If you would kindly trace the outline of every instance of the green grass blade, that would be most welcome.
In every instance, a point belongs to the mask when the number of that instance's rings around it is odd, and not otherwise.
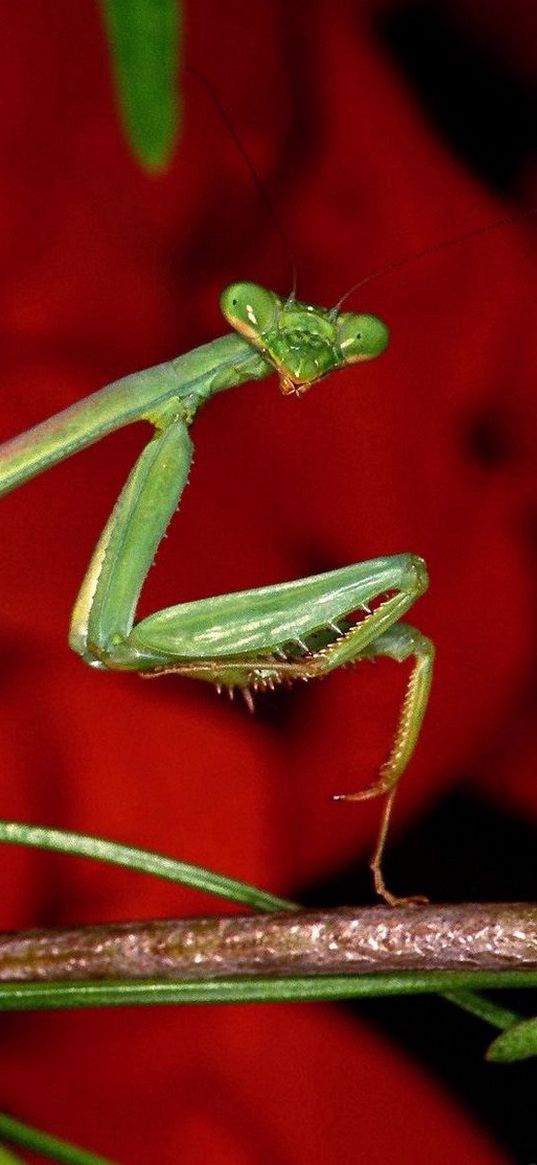
[[[8,1011],[110,1006],[245,1003],[334,1001],[355,998],[437,993],[447,991],[509,987],[524,988],[537,986],[537,972],[518,972],[437,972],[344,976],[311,976],[299,978],[245,979],[228,979],[203,981],[165,980],[52,983],[32,982],[0,984],[0,1010]]]
[[[146,873],[218,896],[262,912],[296,909],[295,904],[242,882],[163,855],[84,834],[14,822],[0,821],[0,842],[22,845],[89,858]]]

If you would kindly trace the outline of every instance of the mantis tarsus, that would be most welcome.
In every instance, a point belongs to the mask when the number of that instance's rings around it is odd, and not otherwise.
[[[380,866],[395,791],[417,742],[431,683],[434,648],[428,638],[400,619],[429,584],[423,559],[408,553],[368,561],[296,581],[191,602],[164,609],[136,623],[135,614],[141,589],[158,547],[187,482],[192,453],[189,430],[200,406],[216,393],[253,379],[262,379],[276,368],[282,393],[299,395],[336,368],[379,356],[388,344],[388,329],[378,317],[313,307],[291,298],[285,300],[253,283],[234,283],[221,294],[221,311],[236,331],[169,362],[119,380],[0,447],[0,493],[7,493],[42,471],[127,423],[145,419],[155,427],[154,436],[138,458],[99,540],[73,610],[69,642],[72,648],[92,667],[135,671],[147,675],[171,672],[211,682],[218,690],[239,688],[251,708],[254,693],[300,679],[306,681],[362,659],[387,656],[398,661],[415,660],[390,754],[375,783],[361,792],[340,795],[340,799],[361,800],[383,794],[386,798],[377,845],[371,863],[377,892],[390,904],[423,900],[395,898],[386,888]]]

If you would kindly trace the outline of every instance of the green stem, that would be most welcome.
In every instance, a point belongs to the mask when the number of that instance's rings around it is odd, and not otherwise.
[[[448,1001],[463,1009],[484,1021],[501,1030],[505,1030],[518,1023],[521,1018],[517,1013],[503,1007],[487,998],[468,992],[457,991],[453,992],[443,992],[443,997]]]
[[[537,988],[537,972],[511,971],[497,972],[434,972],[349,976],[310,976],[301,978],[235,979],[212,980],[205,982],[156,980],[111,982],[43,983],[29,982],[0,984],[0,1010],[37,1010],[61,1008],[177,1004],[313,1001],[417,994],[454,993],[468,989]]]

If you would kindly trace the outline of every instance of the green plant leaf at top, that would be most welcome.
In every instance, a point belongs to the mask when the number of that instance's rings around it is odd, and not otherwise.
[[[180,126],[180,105],[177,78],[180,46],[181,16],[181,0],[100,0],[104,23],[110,47],[119,109],[125,134],[134,155],[142,167],[154,173],[164,170],[170,163]]]

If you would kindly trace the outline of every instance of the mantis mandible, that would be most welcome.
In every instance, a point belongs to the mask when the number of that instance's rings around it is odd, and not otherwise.
[[[0,447],[0,494],[7,493],[39,473],[125,424],[143,419],[154,425],[154,435],[136,462],[98,542],[73,610],[69,644],[90,666],[153,675],[171,672],[209,682],[217,688],[240,689],[251,709],[254,693],[300,679],[306,681],[356,661],[382,656],[414,662],[391,751],[374,784],[359,792],[339,795],[338,799],[361,800],[384,794],[385,802],[376,848],[371,863],[376,891],[390,904],[424,900],[395,898],[385,887],[381,863],[394,795],[418,739],[430,689],[434,651],[431,641],[413,627],[399,621],[429,584],[424,560],[409,553],[379,558],[295,581],[176,605],[134,622],[140,592],[159,545],[187,482],[193,452],[189,431],[199,408],[216,393],[277,371],[282,393],[299,395],[337,368],[378,357],[388,344],[388,327],[376,316],[313,307],[290,297],[285,300],[253,283],[234,283],[220,296],[223,315],[235,331],[171,361],[116,381]]]

